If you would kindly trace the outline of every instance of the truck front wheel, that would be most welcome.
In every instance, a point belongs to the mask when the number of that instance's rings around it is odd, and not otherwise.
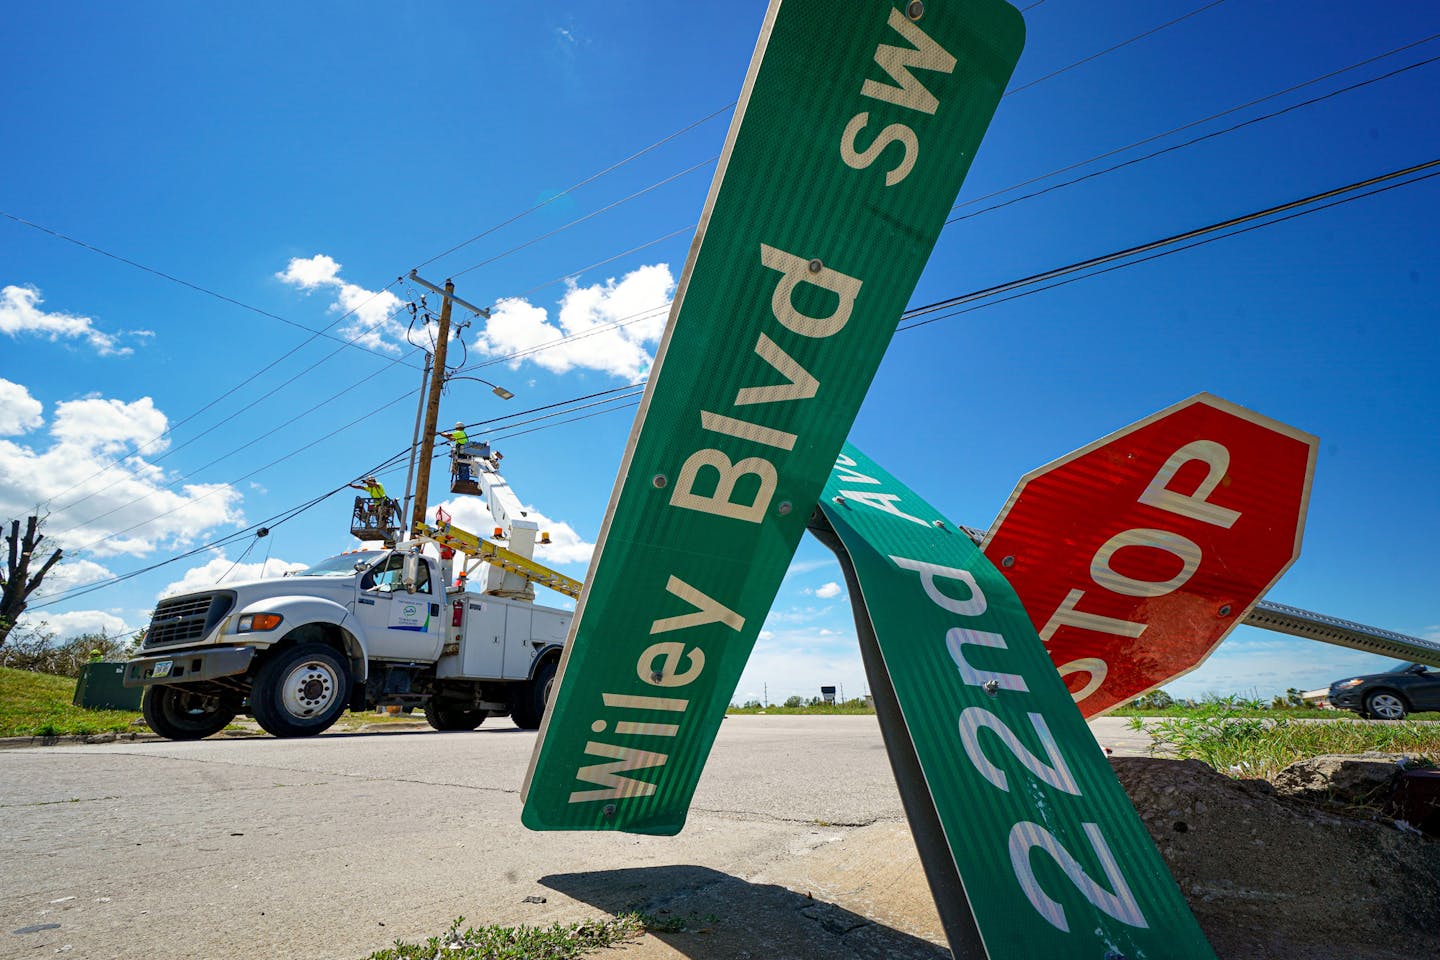
[[[537,668],[534,678],[519,688],[512,703],[511,716],[514,723],[522,729],[534,730],[540,727],[548,704],[557,668],[554,660],[549,660]]]
[[[238,713],[234,703],[218,695],[207,695],[187,689],[183,686],[153,685],[145,689],[141,706],[143,717],[152,731],[170,740],[194,740],[207,737],[225,728]]]
[[[344,710],[349,701],[350,675],[348,665],[339,653],[324,644],[311,642],[301,644],[282,651],[267,661],[257,673],[250,698],[250,704],[256,721],[273,736],[285,738],[317,735],[330,727]]]

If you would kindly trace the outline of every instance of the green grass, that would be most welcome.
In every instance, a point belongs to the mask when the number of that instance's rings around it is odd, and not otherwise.
[[[139,712],[111,710],[91,710],[73,706],[72,701],[77,681],[70,678],[0,667],[0,737],[83,735],[130,729],[132,722],[140,716]]]
[[[1350,711],[1306,707],[1302,708],[1273,708],[1242,700],[1235,700],[1228,715],[1240,717],[1301,719],[1344,720],[1358,719],[1358,715]],[[1209,716],[1210,703],[1219,702],[1217,698],[1212,699],[1192,707],[1177,705],[1160,708],[1138,708],[1131,706],[1120,707],[1110,712],[1110,716],[1154,719],[1159,718],[1192,718]],[[1410,715],[1408,719],[1419,720],[1440,721],[1440,712],[1423,712]]]
[[[739,715],[777,714],[782,715],[872,715],[876,712],[872,706],[867,706],[862,702],[850,701],[842,704],[789,707],[774,705],[767,707],[745,707],[729,706],[726,714]]]
[[[371,954],[365,960],[430,960],[437,957],[452,960],[567,960],[595,950],[636,939],[647,929],[647,920],[638,914],[628,913],[607,919],[544,927],[490,925],[460,930],[465,918],[458,918],[443,935],[429,938],[424,944],[396,941],[394,946]]]
[[[1293,762],[1324,754],[1355,754],[1370,751],[1407,754],[1440,766],[1440,727],[1410,719],[1399,722],[1360,722],[1351,714],[1315,710],[1332,723],[1307,722],[1306,716],[1313,711],[1256,709],[1254,704],[1232,699],[1216,699],[1174,715],[1159,717],[1152,711],[1141,711],[1130,720],[1132,729],[1143,729],[1151,737],[1154,748],[1162,748],[1184,759],[1199,759],[1219,771],[1235,777],[1268,779]]]

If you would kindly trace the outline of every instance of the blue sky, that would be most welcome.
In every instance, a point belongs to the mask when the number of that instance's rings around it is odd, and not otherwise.
[[[248,536],[85,595],[55,594],[150,566],[298,507],[392,456],[409,442],[421,359],[402,339],[418,286],[390,283],[413,268],[495,313],[464,331],[468,372],[512,389],[508,404],[478,383],[457,381],[446,391],[440,422],[487,420],[625,386],[644,376],[764,13],[763,3],[484,5],[459,3],[8,5],[0,16],[9,43],[0,76],[7,140],[0,162],[0,402],[0,517],[23,517],[41,504],[69,557],[28,616],[61,632],[138,628],[161,590],[267,560],[271,571],[350,548],[348,495],[337,495],[280,524],[258,544]],[[1322,443],[1302,556],[1270,599],[1418,635],[1440,636],[1435,478],[1439,470],[1440,177],[944,319],[896,335],[852,432],[851,440],[959,523],[988,525],[1022,473],[1198,391],[1208,391],[1320,436]],[[959,221],[946,227],[912,302],[926,304],[1383,174],[1440,157],[1440,62],[1440,7],[1418,2],[1043,2],[1027,9],[1028,46],[960,196]],[[557,566],[583,575],[635,409],[622,390],[609,403],[493,432],[515,490],[551,521]],[[822,683],[865,689],[839,569],[809,540],[797,556],[736,696],[813,694]],[[1311,688],[1386,660],[1241,627],[1200,670],[1168,686],[1179,695]],[[596,334],[507,361],[508,354],[606,323]],[[1122,168],[1020,200],[1024,195],[1134,159]],[[485,528],[473,502],[455,514]]]

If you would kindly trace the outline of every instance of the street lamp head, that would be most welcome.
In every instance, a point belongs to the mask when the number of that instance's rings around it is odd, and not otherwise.
[[[512,400],[515,394],[500,386],[494,385],[492,389],[497,396],[504,400]]]

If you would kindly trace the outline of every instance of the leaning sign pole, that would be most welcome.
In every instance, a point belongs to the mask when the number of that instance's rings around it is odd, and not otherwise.
[[[937,0],[909,2],[774,0],[769,8],[617,482],[526,781],[523,823],[534,829],[614,829],[653,834],[678,833],[726,707],[827,476],[946,218],[1023,46],[1023,20],[1003,0]]]

